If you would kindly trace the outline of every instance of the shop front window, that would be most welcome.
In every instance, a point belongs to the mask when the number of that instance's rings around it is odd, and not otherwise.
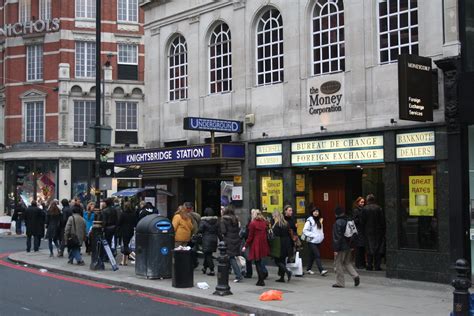
[[[270,214],[275,210],[282,211],[283,209],[283,176],[281,171],[277,170],[269,170],[267,171],[262,171],[259,175],[260,204],[260,208],[262,212]]]
[[[72,193],[71,197],[78,198],[81,200],[82,205],[87,205],[88,202],[92,201],[94,197],[91,193],[94,185],[94,161],[82,160],[73,160],[72,163]]]
[[[428,164],[421,163],[414,165],[404,165],[400,166],[400,221],[401,225],[400,230],[400,248],[416,249],[436,250],[438,246],[438,221],[436,201],[436,169],[434,164]]]

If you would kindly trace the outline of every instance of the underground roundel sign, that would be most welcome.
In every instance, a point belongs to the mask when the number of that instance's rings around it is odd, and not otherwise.
[[[168,247],[162,247],[160,250],[162,255],[168,255],[169,251]]]

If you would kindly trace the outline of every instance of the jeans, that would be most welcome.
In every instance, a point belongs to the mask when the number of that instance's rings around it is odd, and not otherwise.
[[[16,233],[17,235],[21,235],[22,233],[22,220],[16,220]]]
[[[336,284],[342,287],[346,286],[345,285],[344,275],[344,271],[347,271],[351,276],[354,279],[359,276],[358,274],[352,265],[351,260],[351,251],[350,249],[342,251],[339,251],[334,259],[335,268],[336,276]]]
[[[363,245],[362,247],[358,246],[355,251],[356,258],[355,259],[355,264],[357,268],[365,268],[366,266],[365,248]]]
[[[230,264],[234,273],[236,277],[236,279],[241,280],[243,278],[241,272],[240,266],[238,265],[237,260],[235,256],[231,256],[233,257],[230,257]]]
[[[80,252],[81,248],[79,247],[74,247],[69,249],[69,261],[72,263],[74,259],[78,262],[77,263],[81,262],[82,260],[82,258]]]
[[[58,252],[60,248],[60,244],[58,240],[56,239],[49,238],[48,240],[48,244],[50,252],[50,254],[53,254],[53,241],[54,243],[54,244],[58,250]]]
[[[27,238],[26,242],[27,248],[27,252],[30,252],[31,248],[31,239],[33,235],[34,241],[34,246],[33,246],[34,251],[38,251],[40,246],[41,241],[41,237],[38,235],[27,234]]]
[[[282,257],[278,258],[274,258],[275,263],[278,267],[278,275],[282,278],[283,278],[285,274],[288,270],[286,267],[285,262],[286,257]]]
[[[324,270],[321,263],[320,252],[320,248],[319,250],[320,244],[310,243],[308,243],[309,248],[310,248],[308,265],[307,266],[307,271],[312,269],[313,263],[315,260],[316,262],[316,263],[320,273]]]

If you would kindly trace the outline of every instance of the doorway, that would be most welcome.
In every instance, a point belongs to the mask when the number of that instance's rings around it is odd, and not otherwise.
[[[221,198],[221,180],[202,180],[201,183],[201,214],[203,213],[204,209],[208,207],[212,208],[216,216],[220,212]]]

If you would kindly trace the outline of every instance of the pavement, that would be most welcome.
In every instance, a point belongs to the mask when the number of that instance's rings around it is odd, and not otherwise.
[[[49,251],[44,248],[38,252],[21,252],[9,254],[9,259],[16,263],[67,275],[160,295],[172,298],[249,314],[262,315],[362,315],[366,316],[377,315],[449,315],[452,309],[452,293],[453,289],[450,285],[385,278],[384,272],[373,272],[361,271],[361,285],[356,288],[348,275],[346,275],[346,288],[340,289],[332,288],[335,276],[332,270],[326,277],[315,275],[292,278],[290,283],[276,283],[276,267],[268,266],[270,275],[264,288],[255,286],[256,280],[256,272],[252,279],[245,279],[239,283],[230,282],[232,295],[224,297],[213,295],[217,282],[217,277],[205,276],[198,267],[194,273],[194,288],[173,288],[171,279],[153,280],[136,276],[134,265],[123,266],[117,271],[112,271],[109,264],[104,271],[93,271],[89,270],[90,256],[84,255],[85,266],[67,264],[67,258],[49,257]],[[259,301],[260,294],[269,290],[279,290],[283,292],[283,301]],[[203,290],[197,287],[197,282],[205,282],[209,284],[209,289]],[[325,262],[325,266],[329,268],[331,262]],[[46,248],[46,242],[42,240],[42,246]]]

